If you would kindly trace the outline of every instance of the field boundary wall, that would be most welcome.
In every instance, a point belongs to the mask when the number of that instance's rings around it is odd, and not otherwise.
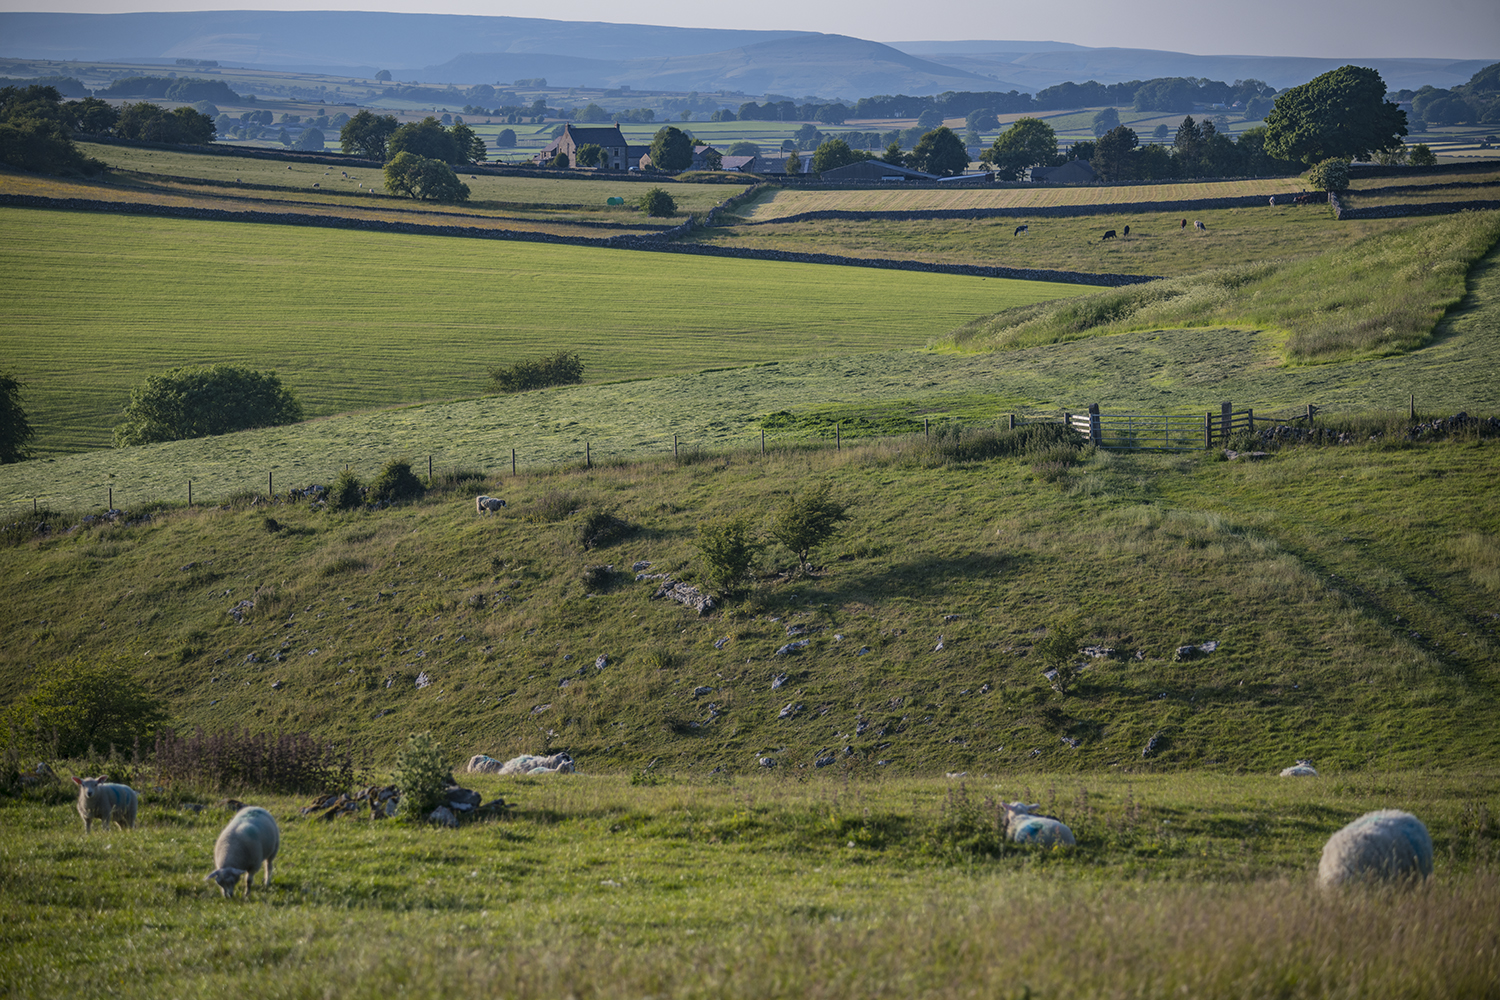
[[[687,233],[695,225],[692,216],[676,227],[651,235],[620,235],[602,238],[558,235],[533,231],[435,225],[301,214],[227,210],[164,205],[53,198],[31,195],[0,194],[0,205],[194,219],[481,239],[490,239],[772,261],[834,265],[1114,287],[1158,280],[1157,276],[1108,274],[847,257],[836,255],[725,247],[670,242],[673,238]]]
[[[1192,200],[1067,206],[1020,206],[1004,208],[946,209],[876,211],[824,210],[804,212],[766,220],[737,220],[735,225],[752,226],[794,222],[834,220],[847,221],[925,221],[1046,218],[1139,214],[1154,212],[1184,212],[1269,206],[1268,196],[1254,195]]]

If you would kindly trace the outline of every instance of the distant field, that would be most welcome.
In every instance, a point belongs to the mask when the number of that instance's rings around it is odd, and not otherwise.
[[[30,385],[26,400],[44,455],[106,446],[131,389],[147,375],[176,365],[225,360],[278,370],[299,393],[310,415],[482,394],[489,368],[564,348],[582,353],[589,382],[667,375],[714,367],[918,346],[969,319],[1005,307],[1078,293],[1078,286],[501,242],[22,209],[0,209],[0,352]]]
[[[1303,256],[1346,245],[1364,236],[1398,229],[1412,223],[1404,219],[1336,221],[1326,206],[1278,206],[1191,212],[1191,219],[1204,222],[1207,232],[1182,227],[1179,213],[1127,213],[1040,219],[1019,208],[1013,216],[976,220],[825,220],[718,227],[696,231],[690,239],[722,246],[826,253],[860,257],[1163,276],[1177,275],[1271,258]],[[1122,232],[1129,224],[1131,233],[1105,242],[1100,239],[1107,228]],[[1014,228],[1026,222],[1029,232],[1016,236]]]
[[[1230,197],[1284,195],[1298,193],[1306,186],[1295,178],[1272,178],[1095,187],[1002,188],[895,190],[779,190],[739,209],[738,215],[756,221],[767,221],[811,211],[899,211],[1038,208],[1042,207],[1172,201]]]

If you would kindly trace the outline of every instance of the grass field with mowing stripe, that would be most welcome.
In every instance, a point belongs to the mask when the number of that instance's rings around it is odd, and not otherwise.
[[[0,345],[28,387],[26,403],[43,455],[105,446],[133,387],[149,375],[177,365],[226,361],[279,371],[312,415],[484,393],[490,368],[565,348],[582,353],[588,382],[657,377],[711,368],[919,346],[974,316],[1012,305],[1076,294],[1077,286],[502,242],[6,208],[0,211],[0,265],[8,276],[0,292]]]

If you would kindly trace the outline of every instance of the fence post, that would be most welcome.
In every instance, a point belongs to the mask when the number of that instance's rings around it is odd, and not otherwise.
[[[1314,405],[1309,403],[1310,404],[1306,404],[1306,418],[1310,428],[1312,425],[1315,409]]]
[[[275,474],[272,471],[268,471],[268,501],[274,497],[273,475]]]
[[[591,451],[589,442],[586,442],[586,468],[591,468]]]
[[[1409,419],[1414,422],[1416,420],[1415,403],[1415,397],[1413,393],[1410,398]]]
[[[1226,446],[1229,444],[1232,418],[1232,403],[1228,401],[1221,402],[1221,441]]]
[[[1211,448],[1213,441],[1213,424],[1212,411],[1206,411],[1204,419],[1204,445],[1205,449]]]
[[[1255,429],[1255,421],[1253,409],[1252,407],[1251,409],[1247,410],[1248,420],[1248,431],[1253,434]]]
[[[1014,431],[1016,425],[1016,418],[1014,413],[1008,415],[1008,430]]]
[[[431,487],[433,482],[433,458],[429,454],[428,463],[429,482],[427,486]]]
[[[1089,434],[1090,442],[1096,446],[1102,446],[1102,428],[1099,407],[1098,403],[1090,403],[1089,408]]]
[[[188,507],[191,508],[193,504],[192,497],[192,484],[191,480],[187,480],[188,498]]]
[[[679,457],[679,442],[678,435],[674,433],[674,460]]]
[[[841,423],[836,423],[836,450],[841,451]]]
[[[113,511],[112,487],[110,487],[108,491],[108,509]]]
[[[765,456],[766,452],[765,435],[764,429],[762,429],[760,433],[760,443],[762,456]]]
[[[511,450],[512,454],[512,473],[514,477],[516,473],[516,451],[513,447]]]
[[[930,416],[924,416],[924,436],[930,438]]]

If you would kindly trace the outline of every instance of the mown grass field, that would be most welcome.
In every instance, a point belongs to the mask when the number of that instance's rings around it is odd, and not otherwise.
[[[1305,184],[1296,178],[1258,178],[1211,181],[1118,185],[1102,187],[1064,187],[1042,188],[1019,187],[901,190],[873,189],[839,190],[780,189],[767,193],[736,209],[736,215],[756,221],[769,221],[806,212],[832,210],[884,212],[904,211],[983,209],[1015,209],[1083,205],[1121,204],[1251,196],[1290,196],[1305,190]]]
[[[1036,783],[1006,778],[909,781],[778,775],[645,787],[586,773],[557,780],[477,778],[470,784],[513,805],[511,818],[448,831],[348,820],[322,824],[298,816],[299,798],[248,795],[279,817],[283,842],[272,887],[229,902],[201,878],[211,867],[211,843],[228,812],[182,808],[219,797],[184,788],[147,796],[137,829],[85,837],[70,803],[0,802],[0,866],[10,915],[0,932],[0,989],[23,997],[241,997],[248,976],[260,995],[348,997],[392,993],[428,999],[476,992],[507,997],[1022,996],[1100,996],[1489,998],[1500,970],[1493,819],[1500,787],[1493,771],[1340,776],[1298,783],[1271,778],[1092,776]],[[1432,885],[1408,896],[1359,892],[1323,898],[1309,886],[1323,837],[1348,818],[1395,801],[1412,807],[1432,826],[1439,861]],[[986,802],[1030,791],[1077,827],[1081,846],[1069,854],[975,852],[994,839]]]
[[[0,344],[28,387],[26,402],[44,454],[105,447],[133,388],[148,375],[176,365],[229,361],[280,371],[313,415],[483,394],[491,368],[566,348],[582,353],[589,382],[670,375],[710,368],[920,345],[973,316],[1006,305],[1072,294],[1074,286],[541,245],[6,208],[0,215],[0,262],[9,277],[0,291]]]

